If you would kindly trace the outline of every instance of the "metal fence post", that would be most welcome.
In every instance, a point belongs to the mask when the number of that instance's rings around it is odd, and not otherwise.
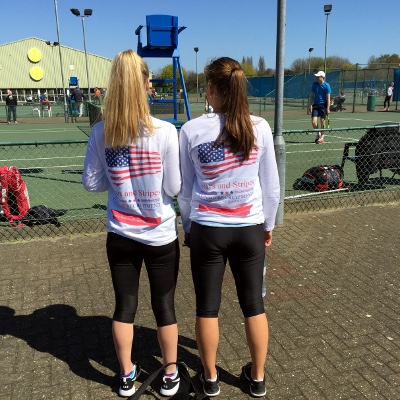
[[[356,64],[355,79],[354,87],[353,98],[353,107],[352,111],[354,114],[355,110],[356,93],[357,91],[357,83],[358,67],[358,63]]]
[[[285,143],[282,130],[283,108],[284,80],[284,60],[285,38],[286,14],[286,0],[278,0],[277,25],[276,63],[276,84],[275,88],[276,96],[274,123],[274,146],[280,182],[280,200],[276,218],[276,224],[282,224],[284,215],[285,180],[286,168],[286,152]]]

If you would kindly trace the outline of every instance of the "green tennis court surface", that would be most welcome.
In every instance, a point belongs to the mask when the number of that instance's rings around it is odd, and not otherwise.
[[[68,123],[63,122],[51,123],[31,123],[24,119],[20,119],[17,124],[12,123],[0,123],[0,142],[11,142],[15,143],[20,142],[43,141],[68,140],[74,140],[87,139],[90,132],[89,122],[84,121],[75,123]]]

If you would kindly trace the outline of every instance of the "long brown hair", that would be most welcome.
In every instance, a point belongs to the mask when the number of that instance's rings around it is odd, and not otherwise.
[[[149,77],[149,70],[147,64],[138,54],[131,50],[127,50],[117,54],[113,61],[106,93],[102,108],[102,112],[105,120],[104,131],[104,135],[105,145],[110,148],[117,149],[128,145],[137,140],[139,129],[146,128],[151,134],[154,130],[151,118],[147,99],[146,88],[147,81]]]
[[[220,101],[221,113],[225,115],[225,125],[215,142],[225,141],[229,143],[231,148],[234,153],[243,152],[244,158],[248,159],[253,148],[256,148],[255,139],[252,122],[250,118],[250,113],[247,96],[247,81],[240,64],[235,60],[228,57],[222,57],[215,60],[205,68],[205,74],[207,82],[210,82],[216,89]]]

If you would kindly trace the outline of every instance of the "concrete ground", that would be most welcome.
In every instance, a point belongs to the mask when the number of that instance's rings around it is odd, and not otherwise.
[[[268,288],[265,304],[270,326],[270,344],[266,368],[267,392],[265,399],[315,400],[324,399],[386,399],[395,400],[400,398],[400,232],[399,227],[400,203],[395,204],[288,215],[283,224],[275,228],[273,245],[268,250]],[[105,251],[105,233],[5,244],[1,244],[0,315],[0,400],[37,399],[117,399],[115,375],[118,370],[110,329],[113,306],[113,295]],[[232,274],[227,270],[224,283],[220,322],[221,329],[218,363],[221,369],[221,399],[248,399],[247,387],[239,378],[241,366],[249,360],[241,314],[236,298]],[[182,253],[176,300],[177,314],[180,332],[179,345],[179,358],[187,363],[195,385],[200,386],[196,374],[200,366],[194,335],[194,318],[195,302],[190,272],[188,247],[181,247]],[[156,338],[155,324],[150,308],[149,288],[146,273],[142,274],[133,359],[139,361],[144,371],[136,386],[161,364]],[[142,399],[157,399],[160,380],[158,379]]]

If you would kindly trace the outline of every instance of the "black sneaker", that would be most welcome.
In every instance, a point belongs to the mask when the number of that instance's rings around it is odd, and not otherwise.
[[[176,378],[172,378],[168,376],[163,376],[162,379],[162,383],[160,391],[161,396],[171,396],[177,393],[177,392],[179,388],[180,381],[179,372],[177,372]]]
[[[141,372],[139,365],[135,363],[132,371],[130,375],[127,377],[121,375],[120,378],[119,395],[123,397],[128,397],[132,396],[135,392],[134,382],[139,376]]]
[[[204,394],[210,397],[212,397],[216,396],[220,394],[219,379],[219,373],[217,368],[217,380],[215,381],[210,381],[205,379],[204,376],[204,372],[201,373],[199,377],[203,385],[203,390]]]
[[[250,384],[250,394],[254,397],[261,397],[265,395],[266,394],[265,377],[265,375],[262,381],[254,381],[251,376],[252,361],[243,366],[242,369],[242,375]]]

